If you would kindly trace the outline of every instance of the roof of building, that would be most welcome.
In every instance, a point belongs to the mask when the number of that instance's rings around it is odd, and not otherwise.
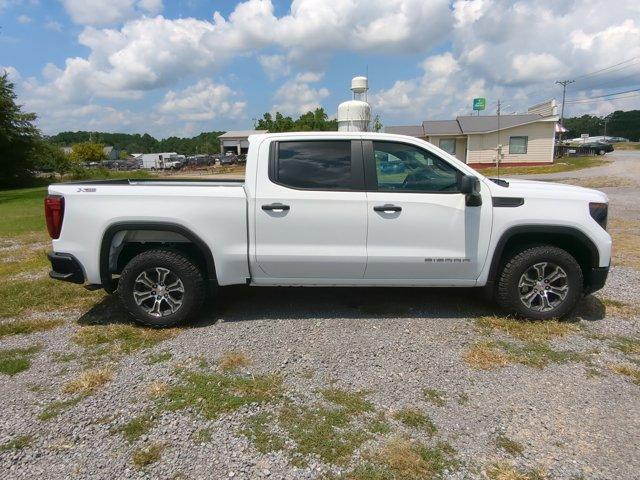
[[[461,131],[460,125],[457,120],[434,120],[432,121],[424,121],[422,124],[423,129],[427,135],[450,134],[462,134],[462,129]]]
[[[385,127],[385,133],[388,133],[404,135],[419,137],[423,137],[425,134],[423,127],[420,125],[416,125],[414,126],[393,126]]]
[[[422,122],[422,125],[410,126],[390,126],[385,128],[385,132],[421,137],[429,135],[453,135],[486,133],[498,130],[498,115],[483,115],[481,116],[459,116],[454,120],[431,120]],[[555,122],[558,120],[557,116],[544,116],[537,114],[516,114],[512,115],[500,115],[500,129],[506,129],[539,121],[551,121]]]
[[[226,132],[217,138],[243,138],[247,137],[251,135],[259,134],[263,134],[268,132],[268,130],[244,130],[240,131],[230,131]]]

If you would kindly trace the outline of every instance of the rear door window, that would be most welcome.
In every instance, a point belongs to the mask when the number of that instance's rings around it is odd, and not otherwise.
[[[299,189],[328,190],[351,190],[353,185],[353,176],[350,140],[328,140],[324,141],[288,141],[278,142],[273,179],[276,183],[286,186]]]

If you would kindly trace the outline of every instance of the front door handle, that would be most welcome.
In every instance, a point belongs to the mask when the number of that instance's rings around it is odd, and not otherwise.
[[[402,211],[402,207],[395,205],[390,204],[386,204],[384,205],[380,205],[372,207],[374,211],[379,212],[387,212],[385,213],[394,212],[400,212]]]
[[[280,203],[274,203],[272,204],[262,205],[262,210],[267,211],[281,212],[290,210],[290,206]]]

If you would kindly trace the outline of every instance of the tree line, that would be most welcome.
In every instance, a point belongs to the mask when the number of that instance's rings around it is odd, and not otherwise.
[[[624,137],[632,141],[640,141],[640,110],[622,111],[618,110],[606,116],[585,115],[564,119],[564,126],[568,130],[563,138],[576,138],[583,134],[588,134],[591,136],[602,136],[605,132],[605,120],[606,122],[606,136]]]

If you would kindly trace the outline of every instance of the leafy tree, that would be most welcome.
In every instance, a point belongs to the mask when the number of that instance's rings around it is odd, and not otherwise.
[[[585,115],[565,119],[565,126],[568,130],[565,138],[575,138],[584,133],[594,136],[599,136],[604,134],[605,128],[605,118],[607,119],[606,132],[607,136],[618,136],[626,138],[632,141],[640,141],[640,110],[633,110],[631,111],[616,111],[604,117],[600,117],[592,115]]]
[[[380,119],[380,115],[376,115],[373,120],[372,125],[372,127],[373,131],[378,132],[379,132],[383,129],[383,125]]]
[[[307,131],[337,131],[337,120],[334,119],[330,120],[323,108],[318,108],[312,111],[302,114],[298,119],[294,120],[289,116],[285,116],[279,112],[275,112],[275,120],[269,112],[264,114],[262,118],[258,120],[256,128],[262,130],[268,130],[272,132]]]
[[[40,137],[40,132],[34,124],[36,114],[23,112],[21,106],[16,103],[15,85],[8,79],[8,75],[6,72],[0,76],[0,186],[16,186],[31,176],[33,165],[33,154]]]
[[[85,142],[73,145],[70,156],[72,163],[81,164],[88,162],[99,162],[106,159],[106,155],[104,152],[104,145],[99,143]]]
[[[39,171],[44,172],[52,172],[63,175],[71,171],[74,166],[71,156],[67,154],[58,146],[45,141],[40,141],[37,146],[34,153],[34,168]]]

